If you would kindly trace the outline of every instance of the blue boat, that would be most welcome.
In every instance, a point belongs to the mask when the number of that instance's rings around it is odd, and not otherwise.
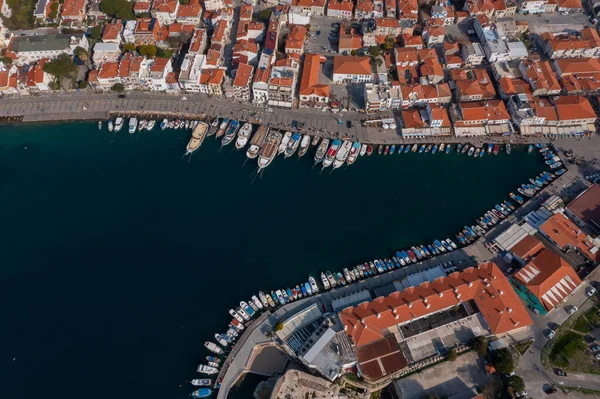
[[[427,246],[430,253],[432,255],[436,254],[437,252],[434,246],[430,245]]]
[[[392,145],[390,148],[389,155],[390,153],[390,155],[395,153],[396,148],[395,145]]]
[[[445,149],[445,153],[448,154],[451,152],[451,146],[452,145],[448,144]]]
[[[406,251],[402,251],[401,254],[406,263],[408,264],[412,262],[410,259],[410,258],[407,252]]]
[[[305,287],[305,291],[306,291],[308,295],[312,295],[313,293],[312,289],[309,282],[305,282],[304,287]]]
[[[460,153],[462,148],[462,144],[460,142],[457,146],[457,153]]]
[[[300,286],[301,290],[303,296],[307,296],[307,292],[305,287],[306,286],[302,285]]]
[[[402,154],[402,153],[404,149],[404,145],[400,145],[398,149],[398,153],[401,154]]]
[[[165,118],[160,124],[160,129],[163,130],[167,127],[168,123],[168,122]]]
[[[487,152],[490,153],[492,152],[493,148],[493,144],[491,143],[488,144],[488,148]]]
[[[438,250],[442,251],[446,248],[444,248],[439,240],[435,240],[433,243]]]
[[[427,257],[431,256],[431,253],[430,252],[425,245],[422,245],[420,248],[421,250],[425,255]]]
[[[529,145],[528,149],[528,153],[531,153],[533,150],[533,146],[531,145]]]
[[[426,145],[422,145],[419,149],[419,153],[423,153],[424,152],[426,147],[424,146]]]
[[[242,301],[241,303],[240,301],[240,307],[251,317],[253,317],[255,313],[255,312],[247,303]]]
[[[205,398],[210,396],[211,394],[212,396],[212,390],[208,388],[200,388],[192,393],[191,396],[194,398]]]
[[[380,262],[377,260],[375,260],[374,263],[376,268],[379,273],[383,273],[384,269]]]
[[[436,144],[435,144],[432,149],[432,154],[435,154],[436,153],[438,149],[438,145]]]
[[[559,170],[554,172],[554,173],[556,176],[560,176],[566,172],[566,169],[561,169]]]
[[[482,148],[479,153],[479,157],[483,157],[485,153],[485,152]]]
[[[404,153],[409,153],[410,151],[410,145],[407,145],[404,150]]]
[[[270,295],[271,295],[271,297],[275,304],[276,303],[279,301],[279,300],[276,294],[272,291]]]
[[[288,301],[292,301],[293,299],[293,294],[291,290],[291,289],[287,288],[289,289],[286,289],[287,297],[288,297],[287,299]]]

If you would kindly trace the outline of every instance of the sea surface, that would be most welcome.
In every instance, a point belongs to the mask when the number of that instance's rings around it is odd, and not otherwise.
[[[2,126],[0,134],[0,360],[0,398],[7,399],[97,399],[116,398],[175,399],[187,397],[193,389],[186,381],[198,377],[194,370],[207,354],[202,344],[217,331],[224,331],[230,318],[226,310],[260,290],[268,291],[294,285],[323,270],[338,270],[410,246],[450,236],[498,202],[544,168],[539,155],[522,149],[477,159],[455,154],[410,154],[363,157],[352,166],[331,172],[313,168],[313,149],[303,158],[277,159],[258,177],[255,164],[231,146],[221,150],[215,138],[209,138],[191,158],[182,158],[190,132],[156,130],[135,134],[99,132],[95,123],[70,124]]]

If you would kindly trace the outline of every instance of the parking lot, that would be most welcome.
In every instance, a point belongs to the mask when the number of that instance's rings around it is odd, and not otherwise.
[[[337,19],[324,17],[313,17],[311,19],[310,37],[305,46],[306,52],[330,55],[337,52],[338,47],[337,44],[337,40],[334,41],[329,39],[330,36],[339,34],[339,29],[333,29],[332,24],[341,22]]]

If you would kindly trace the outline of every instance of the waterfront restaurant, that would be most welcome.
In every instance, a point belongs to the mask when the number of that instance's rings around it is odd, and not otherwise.
[[[435,344],[440,340],[446,349],[464,343],[478,335],[489,335],[502,336],[508,333],[514,334],[534,323],[506,277],[494,262],[487,262],[476,266],[408,288],[374,300],[343,309],[339,314],[346,333],[351,339],[357,357],[359,370],[367,380],[376,381],[394,373],[413,363],[438,354],[443,349]],[[431,346],[432,350],[423,355],[425,346]]]

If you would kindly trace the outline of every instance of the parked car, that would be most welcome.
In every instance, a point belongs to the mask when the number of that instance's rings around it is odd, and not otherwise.
[[[348,128],[352,128],[353,126],[352,122],[349,120],[346,122],[346,124]]]
[[[573,306],[570,307],[567,311],[570,315],[574,314],[576,311],[577,313],[578,307],[573,305]]]
[[[597,352],[600,351],[600,345],[595,345],[591,347],[591,349],[593,352]]]
[[[552,394],[556,393],[557,391],[557,389],[556,388],[552,386],[545,390],[545,393],[549,395]]]
[[[121,99],[126,98],[126,95],[124,94],[119,94],[118,97],[119,98]]]
[[[562,370],[557,368],[556,370],[555,368],[555,373],[559,376],[565,377],[566,375],[567,377],[567,373]]]
[[[594,287],[590,286],[589,286],[586,291],[586,295],[589,297],[593,296],[596,292],[596,289]]]
[[[597,353],[595,356],[596,360],[600,360],[600,353]]]
[[[538,314],[539,314],[539,310],[537,308],[530,305],[528,305],[528,307],[533,313]]]
[[[555,331],[550,329],[545,335],[546,335],[547,339],[551,339],[555,336],[556,332]]]

